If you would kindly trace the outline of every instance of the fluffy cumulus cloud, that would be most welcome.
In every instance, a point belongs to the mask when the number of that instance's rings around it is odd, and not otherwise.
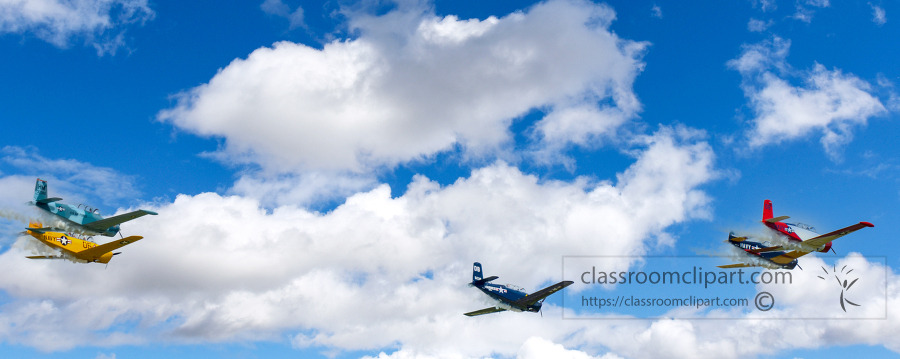
[[[0,33],[9,33],[30,34],[59,47],[68,47],[73,38],[82,38],[97,49],[98,55],[109,53],[113,55],[119,47],[124,45],[124,25],[150,20],[156,15],[149,6],[147,0],[78,0],[74,1],[52,0],[1,0],[0,5]]]
[[[158,113],[159,119],[198,135],[223,137],[226,145],[217,155],[230,162],[259,164],[264,170],[279,172],[310,170],[363,172],[375,167],[420,159],[459,146],[472,156],[496,154],[511,142],[510,125],[517,118],[537,108],[548,114],[530,131],[540,150],[557,150],[572,144],[590,146],[634,116],[642,108],[631,87],[643,64],[639,59],[648,44],[621,39],[608,29],[616,14],[609,6],[576,0],[555,0],[500,18],[460,19],[455,16],[438,17],[421,6],[399,6],[397,10],[378,16],[353,13],[348,26],[359,37],[327,43],[321,50],[285,41],[254,51],[245,59],[236,59],[205,84],[179,94],[176,107]]]
[[[750,147],[754,148],[806,136],[812,133],[822,133],[820,141],[830,157],[839,161],[841,147],[852,140],[852,128],[866,125],[868,118],[886,114],[888,110],[874,94],[871,84],[851,74],[846,74],[838,69],[829,70],[818,62],[808,71],[795,71],[785,61],[790,45],[790,41],[776,37],[772,40],[745,46],[740,57],[729,62],[730,67],[740,72],[743,78],[742,88],[755,115],[750,122],[751,127],[746,136]],[[803,85],[797,86],[790,83],[789,79],[795,76],[803,79]]]
[[[625,322],[608,325],[592,325],[579,332],[567,342],[599,345],[627,358],[651,358],[662,357],[685,358],[749,358],[775,354],[786,350],[822,348],[833,345],[882,345],[895,352],[900,352],[895,338],[900,334],[900,315],[890,310],[900,304],[900,278],[878,261],[870,261],[855,253],[829,266],[816,257],[805,257],[800,261],[805,271],[794,270],[794,282],[790,285],[760,287],[755,289],[769,291],[777,300],[776,308],[764,313],[752,311],[731,313],[731,317],[739,320],[704,320],[696,321],[671,319],[643,322]],[[842,288],[834,278],[834,274],[851,281],[858,278],[858,282],[842,294],[861,306],[848,308],[845,313],[840,306]],[[814,320],[797,320],[800,318],[818,318]],[[825,266],[830,274],[822,274]],[[845,318],[870,318],[857,320]]]
[[[574,253],[641,254],[647,245],[657,245],[669,225],[708,215],[709,198],[697,188],[715,178],[713,151],[696,130],[664,128],[635,140],[635,162],[612,182],[582,177],[572,182],[542,181],[501,161],[474,171],[471,176],[443,187],[419,175],[401,197],[392,198],[386,185],[350,196],[344,204],[325,214],[285,205],[266,211],[255,198],[207,193],[194,196],[179,195],[174,202],[148,206],[160,214],[126,223],[128,233],[140,233],[146,239],[123,248],[106,270],[100,265],[28,260],[31,239],[24,237],[0,256],[0,287],[10,298],[0,309],[0,339],[48,350],[61,350],[78,345],[111,345],[152,341],[195,342],[280,339],[286,331],[296,347],[325,347],[339,350],[374,349],[401,346],[396,355],[485,356],[494,353],[532,357],[543,352],[561,352],[584,358],[531,336],[559,343],[580,327],[567,324],[548,326],[537,315],[499,315],[472,320],[461,313],[490,305],[481,294],[465,285],[471,277],[471,262],[482,261],[486,269],[508,281],[534,289],[557,279],[561,255]],[[560,316],[559,308],[547,305],[544,317]]]

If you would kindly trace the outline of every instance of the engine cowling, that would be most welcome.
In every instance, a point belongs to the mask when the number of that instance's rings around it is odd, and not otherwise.
[[[828,242],[822,247],[823,248],[817,251],[820,252],[824,253],[829,251],[830,249],[831,251],[832,243],[833,242]]]

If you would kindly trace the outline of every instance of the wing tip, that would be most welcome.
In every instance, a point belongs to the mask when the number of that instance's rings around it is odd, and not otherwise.
[[[874,225],[872,223],[868,222],[860,222],[860,224],[862,224],[868,227],[874,227]]]

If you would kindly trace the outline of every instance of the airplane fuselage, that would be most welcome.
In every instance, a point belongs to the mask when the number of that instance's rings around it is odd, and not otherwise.
[[[104,219],[96,210],[85,207],[86,209],[81,208],[82,206],[73,207],[67,204],[51,202],[50,203],[30,202],[37,207],[49,213],[62,218],[78,228],[82,228],[84,232],[97,233],[101,235],[110,237],[119,232],[120,228],[118,225],[108,228],[102,232],[98,232],[91,230],[83,229],[83,225]]]
[[[515,305],[515,302],[520,299],[525,297],[528,293],[517,290],[504,285],[493,284],[488,282],[483,284],[476,284],[475,286],[484,293],[505,306],[510,307],[505,309],[516,311],[538,312],[543,304],[541,303],[535,303],[534,305],[526,306]]]
[[[99,246],[95,243],[80,239],[61,232],[40,232],[28,230],[27,233],[52,248],[60,249],[70,254],[75,259],[85,262],[91,262],[108,263],[112,257],[114,253],[108,252],[99,256],[90,256],[80,255],[80,252]]]
[[[772,218],[772,204],[770,200],[765,200],[764,204],[763,219],[762,223],[768,227],[784,236],[790,241],[796,243],[800,243],[806,240],[820,236],[812,227],[798,223],[789,223],[778,221],[774,222],[766,221]],[[820,252],[827,252],[832,248],[832,243],[829,242],[822,247],[815,250]],[[785,219],[789,217],[778,217]]]
[[[754,252],[758,250],[771,247],[768,243],[764,243],[747,240],[745,237],[735,237],[730,234],[728,242],[738,248],[742,249],[748,254],[769,262],[784,269],[791,269],[795,268],[798,262],[796,259],[786,263],[780,263],[772,260],[781,256],[787,252],[785,251],[774,251]]]

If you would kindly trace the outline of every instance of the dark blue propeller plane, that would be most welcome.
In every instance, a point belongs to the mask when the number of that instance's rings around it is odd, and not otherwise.
[[[470,284],[497,301],[497,305],[487,308],[471,312],[465,313],[466,316],[476,316],[509,310],[516,312],[537,312],[541,311],[543,301],[550,295],[574,283],[573,281],[563,281],[550,286],[533,293],[527,294],[524,289],[511,284],[503,285],[489,283],[499,277],[494,276],[483,278],[482,265],[475,261],[473,271],[473,280]]]
[[[81,230],[81,231],[91,235],[96,234],[111,237],[119,233],[121,223],[146,215],[157,215],[156,212],[145,210],[139,210],[108,218],[103,218],[97,209],[82,205],[74,206],[57,202],[62,200],[62,198],[54,197],[48,199],[47,192],[47,182],[38,178],[36,182],[34,196],[34,200],[30,203],[40,209],[64,219],[68,224]],[[53,230],[53,228],[29,228],[30,231],[40,233]]]

